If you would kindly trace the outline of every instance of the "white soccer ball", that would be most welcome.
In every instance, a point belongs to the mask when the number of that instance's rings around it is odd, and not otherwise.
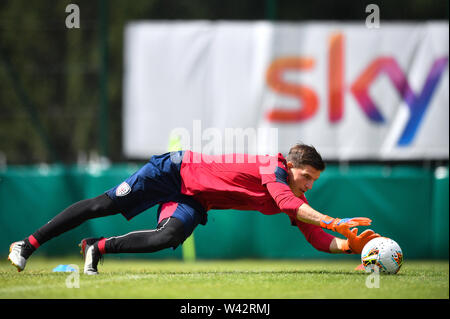
[[[361,254],[361,261],[367,273],[368,272],[378,271],[383,273],[396,274],[402,266],[403,260],[403,254],[399,245],[392,239],[384,237],[377,237],[368,242],[364,247]]]

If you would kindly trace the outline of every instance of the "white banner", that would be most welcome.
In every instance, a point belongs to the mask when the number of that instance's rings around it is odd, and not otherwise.
[[[449,159],[449,119],[448,22],[404,23],[381,23],[379,28],[369,29],[362,23],[295,23],[194,21],[190,22],[142,22],[128,24],[125,35],[125,61],[123,125],[125,155],[134,158],[144,158],[167,151],[170,136],[174,131],[181,134],[183,147],[206,153],[248,152],[253,153],[287,153],[290,147],[299,141],[314,145],[325,159]],[[251,143],[243,149],[235,146],[240,137]]]

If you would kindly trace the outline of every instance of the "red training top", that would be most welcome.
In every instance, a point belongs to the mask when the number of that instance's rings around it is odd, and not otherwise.
[[[206,210],[215,209],[229,209],[258,211],[267,215],[277,214],[283,212],[289,216],[292,224],[297,226],[312,246],[321,251],[329,252],[329,245],[334,237],[324,231],[321,227],[299,221],[296,217],[298,208],[304,203],[308,203],[304,195],[299,198],[295,196],[288,185],[288,172],[285,159],[280,153],[276,156],[269,156],[242,154],[207,155],[186,150],[184,154],[180,170],[181,178],[181,193],[194,197]]]

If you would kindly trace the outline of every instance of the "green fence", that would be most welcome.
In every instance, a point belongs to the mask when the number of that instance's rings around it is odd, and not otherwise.
[[[331,216],[341,217],[364,216],[373,219],[371,228],[384,236],[394,238],[402,248],[406,258],[448,258],[449,230],[449,186],[448,167],[432,168],[412,166],[395,166],[359,165],[343,167],[329,165],[307,196],[312,207]],[[9,167],[0,173],[0,250],[0,256],[6,256],[11,242],[29,235],[63,209],[76,201],[95,196],[118,184],[139,168],[135,165],[114,165],[106,169],[57,166]],[[290,225],[288,217],[284,214],[266,216],[257,212],[224,210],[220,211],[210,211],[208,224],[197,228],[194,233],[197,259],[230,258],[349,258],[349,256],[332,255],[320,252],[311,247],[297,228]],[[128,222],[120,215],[112,216],[89,221],[77,228],[66,233],[42,246],[38,254],[42,256],[59,255],[72,255],[78,252],[77,244],[83,237],[120,235],[134,230],[155,228],[156,224],[156,208],[152,208]],[[174,250],[169,249],[157,253],[131,256],[150,258],[181,258],[181,248]],[[122,259],[128,255],[119,255]]]

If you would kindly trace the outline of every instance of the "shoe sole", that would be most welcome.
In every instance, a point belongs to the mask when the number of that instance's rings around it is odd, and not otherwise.
[[[23,270],[23,268],[22,268],[17,265],[11,260],[9,256],[7,257],[9,258],[7,258],[13,266],[17,268],[18,272],[24,271]],[[14,244],[14,243],[10,245],[9,252],[10,254],[12,251],[12,247]]]
[[[85,260],[85,254],[86,250],[87,242],[84,238],[78,245],[80,248],[80,254],[82,255],[84,262]],[[84,274],[89,275],[98,275],[98,272],[88,271],[89,272],[84,271]]]

